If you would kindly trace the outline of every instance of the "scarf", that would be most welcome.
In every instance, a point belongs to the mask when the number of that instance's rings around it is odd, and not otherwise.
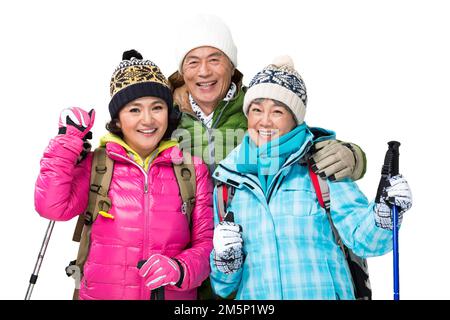
[[[287,133],[258,147],[256,145],[249,136],[248,133],[244,136],[238,156],[237,170],[242,173],[250,173],[256,175],[260,181],[263,192],[267,196],[268,189],[274,177],[278,172],[286,161],[288,157],[300,149],[306,139],[307,127],[305,121],[303,123]]]

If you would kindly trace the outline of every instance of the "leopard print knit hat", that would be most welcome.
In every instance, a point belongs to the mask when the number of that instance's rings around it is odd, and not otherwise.
[[[169,83],[156,64],[149,60],[144,60],[141,54],[135,50],[124,51],[122,61],[115,70],[111,78],[110,87],[111,100],[109,104],[109,110],[112,120],[116,117],[123,106],[136,99],[146,96],[151,96],[163,99],[167,104],[170,110],[173,106],[173,99]]]

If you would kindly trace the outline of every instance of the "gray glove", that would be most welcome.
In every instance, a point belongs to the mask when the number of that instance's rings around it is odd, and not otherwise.
[[[401,224],[403,217],[403,213],[410,209],[412,205],[412,195],[408,184],[402,175],[397,175],[390,178],[388,182],[388,186],[384,188],[380,198],[375,200],[375,205],[374,209],[375,213],[375,222],[378,227],[385,229],[392,230],[393,228],[393,218],[391,212],[391,208],[394,204],[398,207],[399,225]]]
[[[312,170],[323,178],[328,178],[333,181],[343,179],[349,177],[354,181],[359,179],[365,174],[365,166],[366,164],[364,154],[360,148],[356,145],[335,140],[327,140],[314,144],[315,152],[309,160],[312,164]]]
[[[214,229],[213,243],[215,252],[214,257],[214,262],[218,270],[226,274],[230,274],[239,270],[242,266],[244,257],[242,249],[242,241],[241,227],[234,222],[222,221]]]

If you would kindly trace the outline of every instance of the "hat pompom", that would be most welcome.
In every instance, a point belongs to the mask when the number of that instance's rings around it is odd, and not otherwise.
[[[143,59],[142,55],[137,51],[133,49],[131,50],[125,51],[122,56],[122,60],[131,60],[131,58]]]
[[[294,63],[292,59],[289,55],[283,55],[277,57],[273,60],[272,65],[275,65],[276,67],[287,66],[293,69],[294,69]]]

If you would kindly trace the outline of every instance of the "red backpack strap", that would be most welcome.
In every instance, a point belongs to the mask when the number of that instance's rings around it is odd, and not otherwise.
[[[317,175],[314,173],[312,169],[310,163],[308,166],[309,170],[309,174],[313,185],[316,193],[317,198],[319,203],[322,208],[326,208],[325,207],[320,186]]]
[[[318,177],[314,172],[312,169],[311,164],[308,164],[309,172],[310,177],[316,193],[318,201],[321,207],[329,211],[330,207],[330,197],[329,188],[328,184],[326,180]]]
[[[223,221],[224,218],[226,213],[226,207],[228,199],[228,188],[226,184],[220,183],[217,187],[217,202],[218,212],[219,222]]]
[[[235,189],[233,186],[229,186],[223,183],[221,183],[217,185],[217,205],[218,209],[219,221],[223,221],[225,216],[227,212],[227,208],[232,199],[234,195]]]
[[[313,171],[310,163],[308,163],[309,173],[313,185],[317,196],[318,201],[321,207],[325,209],[336,242],[341,248],[345,256],[348,256],[345,249],[341,238],[332,220],[330,209],[330,195],[328,183],[325,179],[319,178],[315,172]]]

